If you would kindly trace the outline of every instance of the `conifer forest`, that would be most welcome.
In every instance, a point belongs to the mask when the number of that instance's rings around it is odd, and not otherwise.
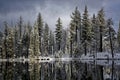
[[[93,14],[92,15],[90,11],[89,13],[89,8],[86,4],[83,9],[83,12],[80,11],[80,7],[76,6],[72,12],[68,14],[70,19],[69,25],[65,27],[64,23],[66,23],[62,20],[61,16],[58,16],[54,29],[44,20],[44,16],[41,12],[37,13],[36,19],[35,19],[33,23],[29,22],[30,21],[26,22],[24,17],[20,16],[19,17],[15,24],[10,24],[9,22],[5,21],[1,24],[2,28],[0,31],[0,80],[120,80],[120,46],[120,21],[117,25],[118,29],[116,31],[115,29],[116,25],[114,22],[113,18],[108,18],[106,13],[104,9],[104,7],[102,7]],[[30,18],[29,14],[28,15]]]

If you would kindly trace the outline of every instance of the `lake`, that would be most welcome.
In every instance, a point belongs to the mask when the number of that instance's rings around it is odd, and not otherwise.
[[[83,61],[77,60],[73,60],[71,61],[62,61],[44,62],[23,62],[25,63],[19,62],[0,62],[0,80],[120,80],[120,69],[119,60],[114,61],[106,60],[96,60],[98,61],[90,60],[81,60]]]

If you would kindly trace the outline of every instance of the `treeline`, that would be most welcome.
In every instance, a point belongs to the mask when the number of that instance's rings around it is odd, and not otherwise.
[[[55,27],[56,25],[55,31],[54,31],[50,29],[48,24],[44,22],[43,23],[43,19],[40,13],[39,13],[37,18],[33,26],[29,23],[25,24],[23,21],[22,17],[20,17],[19,22],[13,26],[9,26],[7,22],[4,22],[4,32],[0,32],[0,57],[3,58],[14,58],[23,57],[23,56],[27,58],[27,57],[32,58],[42,56],[47,56],[52,55],[50,56],[60,57],[68,55],[68,56],[73,57],[79,57],[83,54],[85,54],[86,56],[87,53],[94,54],[98,52],[105,52],[105,51],[115,54],[113,53],[119,52],[120,44],[120,26],[119,24],[119,29],[117,33],[116,32],[113,27],[114,25],[112,19],[105,19],[105,16],[104,9],[99,10],[97,14],[93,14],[93,17],[89,17],[89,13],[86,5],[83,14],[81,14],[77,7],[75,9],[71,15],[71,19],[69,27],[66,29],[63,28],[61,17],[57,19]]]

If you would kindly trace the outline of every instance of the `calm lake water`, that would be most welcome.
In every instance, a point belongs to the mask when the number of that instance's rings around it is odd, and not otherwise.
[[[87,61],[83,60],[85,61],[67,61],[61,62],[63,61],[48,62],[50,63],[46,62],[43,63],[37,62],[32,63],[28,62],[23,63],[17,62],[1,62],[0,65],[0,80],[120,80],[120,68],[119,63],[120,61],[110,61],[106,60],[92,61]]]

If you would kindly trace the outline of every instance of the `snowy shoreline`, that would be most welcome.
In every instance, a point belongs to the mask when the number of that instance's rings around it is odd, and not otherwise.
[[[120,60],[120,53],[114,53],[114,57],[111,56],[113,55],[107,52],[103,52],[101,53],[91,54],[89,53],[86,55],[83,54],[80,59],[83,60]]]

